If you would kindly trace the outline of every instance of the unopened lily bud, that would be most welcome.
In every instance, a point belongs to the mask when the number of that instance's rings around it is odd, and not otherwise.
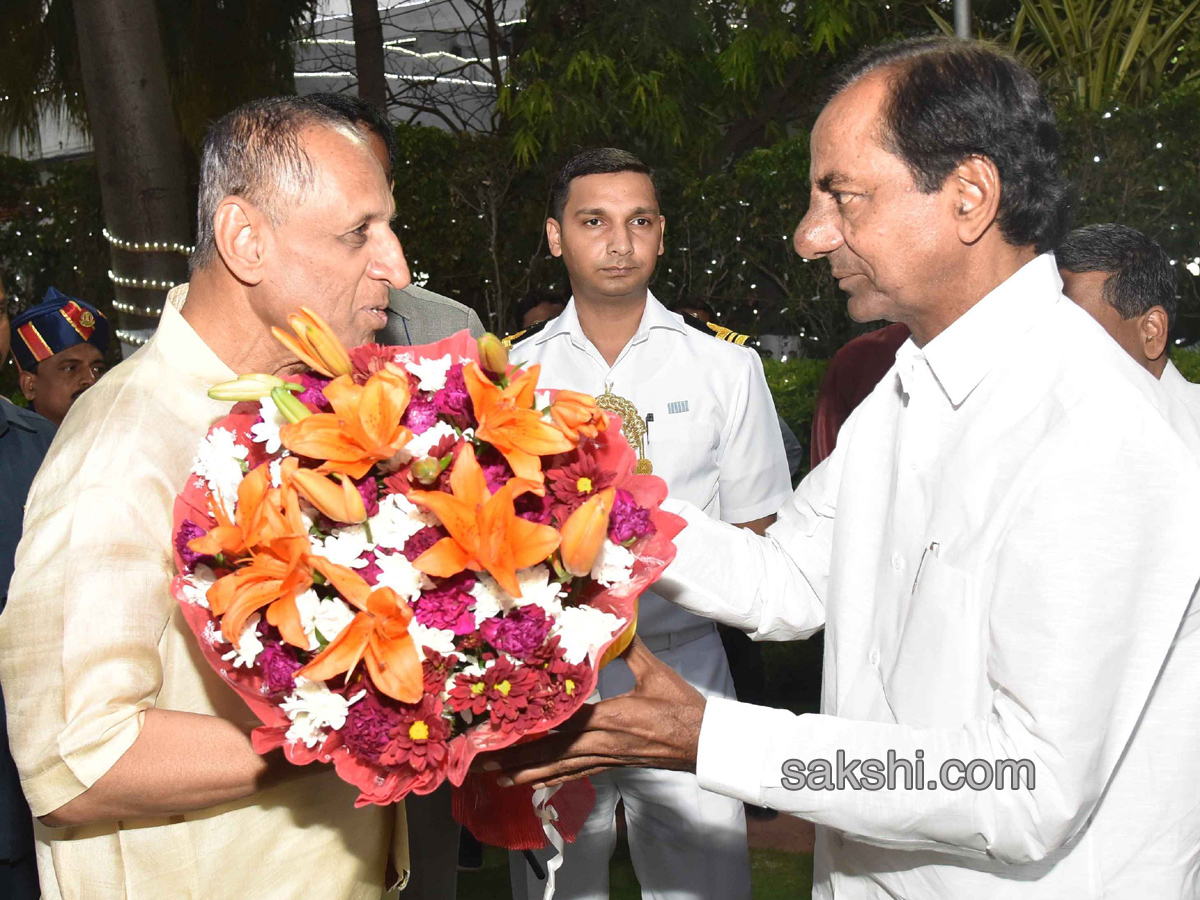
[[[209,389],[208,396],[213,400],[238,402],[261,400],[271,394],[272,390],[284,387],[286,382],[276,376],[263,374],[244,374],[235,379],[218,384]]]
[[[443,469],[440,461],[431,457],[424,457],[413,462],[410,467],[413,478],[422,484],[427,486],[433,484],[439,477]]]
[[[294,424],[311,415],[311,411],[286,387],[280,386],[271,390],[270,395],[279,411],[287,421]]]
[[[481,368],[490,375],[503,375],[507,372],[508,362],[508,351],[501,339],[489,332],[480,337],[478,341]]]

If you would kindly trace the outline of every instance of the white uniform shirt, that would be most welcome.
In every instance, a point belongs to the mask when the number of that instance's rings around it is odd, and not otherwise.
[[[845,425],[834,454],[802,483],[765,538],[726,528],[692,511],[661,589],[681,586],[680,603],[770,639],[789,640],[826,628],[822,714],[801,715],[710,698],[703,722],[696,770],[702,787],[797,814],[818,823],[815,898],[1042,899],[1200,897],[1200,619],[1191,605],[1200,571],[1200,474],[1195,445],[1170,426],[1172,400],[1081,309],[1066,299],[1051,255],[1030,262],[921,350],[910,341],[900,348],[895,366]],[[898,758],[925,763],[921,789],[785,789],[784,761],[836,760],[840,749],[849,760]],[[929,789],[946,760],[1032,760],[1036,786],[1014,790]]]
[[[518,342],[511,351],[514,363],[541,364],[540,386],[599,395],[607,389],[633,403],[643,418],[651,414],[646,451],[656,475],[666,480],[671,496],[690,502],[711,516],[734,523],[751,521],[775,513],[791,493],[789,474],[774,406],[756,352],[699,332],[648,294],[645,311],[637,331],[611,367],[582,331],[573,301],[542,330]],[[646,635],[672,633],[702,624],[702,620],[647,591],[639,601],[639,633]]]

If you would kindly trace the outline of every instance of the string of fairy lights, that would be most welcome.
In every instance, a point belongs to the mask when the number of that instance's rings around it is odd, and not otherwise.
[[[106,227],[102,229],[102,235],[110,245],[124,252],[137,253],[177,253],[187,257],[195,251],[194,245],[175,241],[136,241],[124,239],[112,233]],[[178,283],[167,279],[127,277],[119,275],[109,268],[106,276],[118,287],[148,290],[172,290]],[[161,315],[161,307],[143,306],[114,299],[112,303],[114,309],[127,314],[156,319]],[[136,332],[118,328],[114,331],[119,340],[133,346],[142,346],[148,341],[151,331]]]

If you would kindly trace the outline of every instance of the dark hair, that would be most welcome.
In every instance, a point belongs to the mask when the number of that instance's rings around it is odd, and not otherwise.
[[[581,152],[567,162],[559,172],[552,186],[551,203],[551,217],[561,222],[571,183],[574,179],[588,175],[633,172],[643,174],[650,178],[654,191],[656,203],[659,199],[658,187],[653,171],[635,155],[627,151],[615,148],[596,148]]]
[[[362,125],[381,139],[385,145],[389,162],[388,180],[393,179],[397,166],[398,147],[394,128],[382,112],[356,95],[345,93],[320,92],[307,95],[303,98],[338,114],[354,125]]]
[[[1174,325],[1177,306],[1176,294],[1177,276],[1168,254],[1159,244],[1139,231],[1119,224],[1097,224],[1078,228],[1069,233],[1054,251],[1058,267],[1074,273],[1103,272],[1110,274],[1104,283],[1102,297],[1127,320],[1141,315],[1159,305],[1167,312],[1170,328]]]
[[[703,300],[699,299],[686,298],[675,304],[674,311],[682,314],[684,310],[692,310],[707,315],[710,321],[715,321],[717,317],[715,311],[711,305]]]
[[[567,303],[567,299],[561,293],[547,289],[535,289],[521,297],[516,306],[516,316],[519,323],[530,310],[542,304],[550,304],[565,307]]]
[[[872,71],[888,70],[891,94],[883,106],[882,139],[885,147],[906,163],[918,187],[927,194],[939,190],[955,167],[972,156],[985,156],[996,165],[1002,182],[997,221],[1003,237],[1014,246],[1033,246],[1039,254],[1054,248],[1067,230],[1070,207],[1070,186],[1059,169],[1059,136],[1051,106],[1031,73],[1010,56],[983,42],[939,37],[925,37],[900,41],[867,51],[839,75],[835,83],[835,96]]]
[[[197,210],[197,243],[189,261],[190,271],[195,272],[213,261],[216,251],[213,219],[217,208],[226,197],[237,194],[261,208],[274,225],[283,220],[285,212],[301,201],[314,182],[313,163],[303,148],[302,135],[306,128],[318,126],[339,130],[356,140],[362,140],[362,131],[353,121],[325,106],[294,96],[281,96],[250,101],[219,118],[208,129],[202,145]]]

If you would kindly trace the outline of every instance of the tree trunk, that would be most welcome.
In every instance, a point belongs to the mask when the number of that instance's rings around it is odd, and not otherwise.
[[[191,227],[182,146],[169,95],[165,59],[154,0],[74,0],[73,5],[90,131],[93,138],[105,220],[110,235],[125,243],[190,244]],[[186,258],[178,251],[127,250],[112,245],[112,270],[121,279],[133,279],[136,283],[157,282],[157,288],[114,285],[122,354],[127,356],[152,334],[166,294],[162,286],[187,280]]]
[[[361,99],[385,113],[387,108],[387,92],[384,63],[382,28],[376,0],[351,0],[358,86],[358,94]]]

